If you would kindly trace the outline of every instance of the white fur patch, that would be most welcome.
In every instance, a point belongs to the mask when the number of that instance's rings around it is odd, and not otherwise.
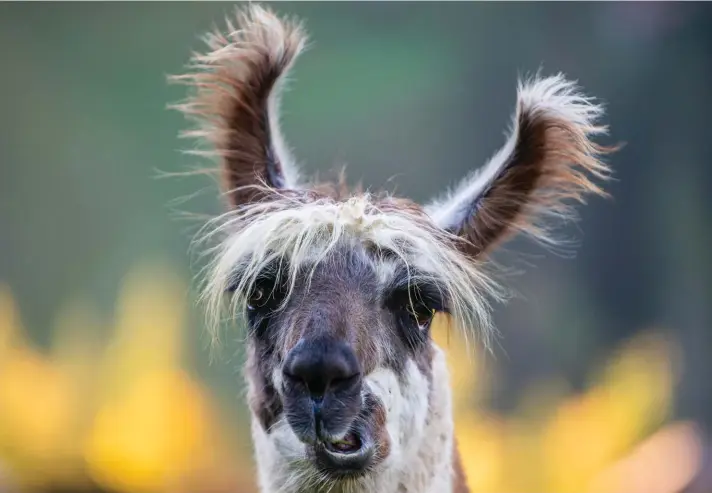
[[[294,433],[285,418],[281,418],[267,433],[253,416],[252,429],[252,435],[258,467],[258,477],[261,491],[272,493],[293,493],[310,491],[307,486],[311,484],[316,473],[313,466],[308,459],[305,446]]]
[[[426,378],[418,369],[414,362],[410,358],[407,363],[404,378],[404,385],[400,384],[397,376],[393,370],[384,368],[377,369],[365,378],[366,385],[371,392],[379,398],[386,410],[386,426],[391,442],[391,452],[386,464],[399,466],[401,462],[409,460],[408,453],[412,452],[413,440],[417,440],[424,429],[428,407],[429,389],[429,384]]]

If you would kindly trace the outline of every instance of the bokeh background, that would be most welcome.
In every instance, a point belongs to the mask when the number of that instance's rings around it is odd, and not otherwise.
[[[709,428],[712,421],[712,130],[712,6],[707,3],[318,3],[275,3],[278,10],[303,17],[315,43],[297,65],[291,90],[284,99],[284,131],[306,171],[323,173],[347,163],[349,178],[425,200],[484,162],[500,145],[514,105],[516,81],[519,74],[564,72],[605,103],[613,136],[605,141],[627,143],[611,160],[617,179],[608,186],[613,200],[594,200],[580,210],[581,221],[560,231],[579,242],[575,252],[547,252],[525,241],[513,241],[496,258],[511,270],[504,280],[519,296],[495,311],[502,338],[490,356],[438,328],[436,336],[450,353],[456,398],[457,431],[472,491],[491,493],[694,493],[712,492]],[[241,373],[243,332],[229,328],[212,360],[194,293],[199,264],[189,253],[190,241],[205,217],[220,211],[213,182],[198,177],[165,177],[199,163],[179,151],[190,144],[175,137],[188,124],[165,106],[185,97],[184,88],[166,85],[166,75],[180,73],[192,50],[203,49],[198,37],[233,11],[231,3],[0,3],[0,492],[256,492]]]

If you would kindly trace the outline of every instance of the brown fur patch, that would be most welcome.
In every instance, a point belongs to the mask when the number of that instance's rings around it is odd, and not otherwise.
[[[255,200],[263,190],[253,185],[264,185],[268,188],[281,188],[285,186],[285,177],[280,147],[274,144],[278,137],[276,109],[279,83],[305,45],[307,37],[299,24],[280,19],[271,11],[253,4],[249,9],[239,10],[237,30],[229,21],[227,35],[216,31],[206,37],[211,52],[194,55],[191,67],[194,72],[172,77],[172,81],[186,84],[195,89],[195,95],[186,102],[173,107],[199,122],[199,128],[182,133],[184,137],[197,138],[210,143],[214,150],[197,153],[204,155],[220,157],[223,186],[232,207]]]
[[[386,426],[387,414],[383,404],[375,396],[368,394],[365,401],[365,407],[371,414],[371,426],[373,426],[374,438],[376,442],[377,448],[374,458],[373,466],[378,465],[389,456],[391,448],[390,438]]]
[[[248,353],[248,358],[245,370],[245,377],[252,383],[252,388],[248,396],[248,403],[251,411],[257,418],[264,430],[269,431],[281,416],[283,412],[283,406],[279,396],[271,381],[268,365],[264,358],[259,355],[257,349],[251,344]]]

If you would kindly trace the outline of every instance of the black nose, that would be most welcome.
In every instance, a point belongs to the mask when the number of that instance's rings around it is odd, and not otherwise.
[[[288,353],[284,366],[284,375],[291,383],[305,385],[309,393],[313,399],[320,399],[328,392],[337,392],[342,389],[350,388],[360,383],[361,369],[360,364],[354,351],[350,345],[344,342],[327,338],[320,338],[316,339],[302,340]]]

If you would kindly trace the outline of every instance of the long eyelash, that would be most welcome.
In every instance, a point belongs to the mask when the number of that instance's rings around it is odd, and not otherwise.
[[[446,293],[447,289],[433,282],[432,276],[420,274],[417,270],[401,267],[397,269],[394,279],[386,292],[386,299],[393,299],[403,296],[411,303],[423,302],[439,311],[443,312],[450,313],[450,309]]]
[[[437,287],[430,284],[423,283],[411,282],[409,286],[404,286],[399,289],[400,295],[405,297],[410,305],[421,303],[437,311],[447,311],[446,304],[441,292]]]
[[[444,301],[439,290],[431,286],[420,287],[419,285],[418,290],[418,295],[420,299],[424,302],[431,308],[436,311],[446,311],[446,306]]]
[[[280,280],[283,279],[285,267],[283,258],[267,264],[263,270],[256,276],[252,284],[253,287],[269,285],[270,288],[268,296],[273,295],[278,287],[280,287]],[[231,281],[227,284],[226,292],[234,294],[241,283],[241,268],[238,266],[232,276]]]

